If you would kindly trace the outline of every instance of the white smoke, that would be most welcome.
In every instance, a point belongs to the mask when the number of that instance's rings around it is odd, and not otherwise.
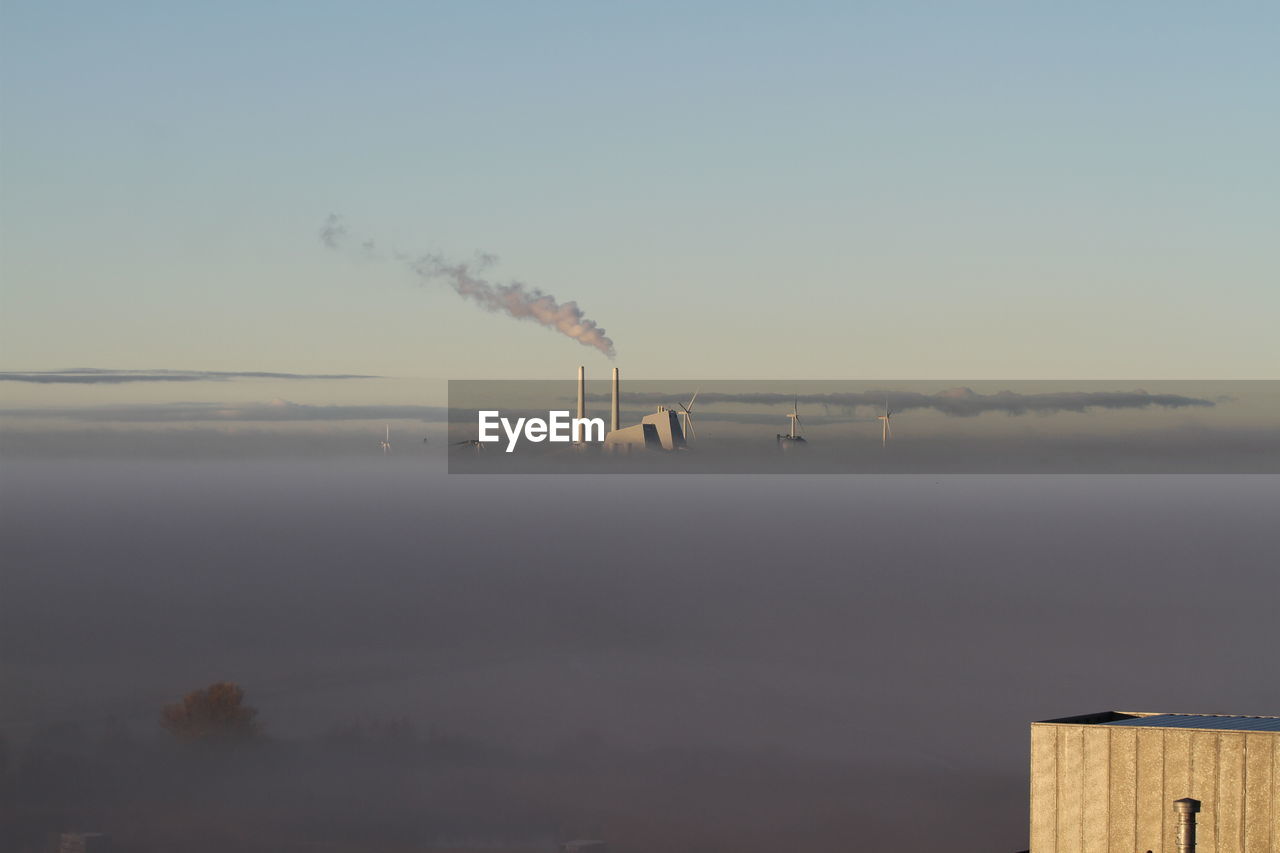
[[[508,315],[520,319],[530,319],[546,327],[554,329],[586,346],[594,347],[612,359],[616,354],[613,342],[596,322],[587,318],[575,301],[557,303],[553,296],[519,282],[504,284],[492,282],[478,276],[469,264],[450,263],[438,255],[429,255],[414,261],[410,267],[425,280],[443,280],[460,295],[475,302],[487,310]],[[477,265],[477,271],[497,261],[492,255],[485,255]]]
[[[480,277],[483,271],[497,262],[497,256],[479,253],[474,263],[455,263],[433,253],[414,260],[403,256],[395,256],[424,281],[442,281],[463,297],[492,312],[505,314],[517,319],[527,319],[559,332],[585,346],[593,347],[612,359],[616,354],[614,343],[596,322],[587,318],[575,301],[560,303],[551,295],[517,281],[498,283]],[[319,232],[321,240],[328,248],[341,249],[349,234],[338,215],[330,214]],[[374,242],[369,240],[362,243],[365,257],[374,257]]]

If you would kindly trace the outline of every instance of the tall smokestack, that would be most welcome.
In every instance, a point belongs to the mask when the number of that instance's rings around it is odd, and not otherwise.
[[[611,416],[611,431],[617,431],[620,427],[620,388],[619,369],[615,366],[612,371],[612,393]]]
[[[585,366],[579,366],[577,380],[577,408],[576,417],[582,419],[586,417],[585,398]]]

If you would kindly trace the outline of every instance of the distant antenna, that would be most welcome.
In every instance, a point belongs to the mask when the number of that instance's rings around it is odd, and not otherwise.
[[[384,440],[381,441],[381,446],[384,453],[385,454],[389,453],[391,446],[389,432],[389,423],[386,427],[386,432]]]
[[[683,431],[686,437],[696,438],[696,434],[693,429],[692,420],[692,409],[697,396],[700,389],[696,389],[688,404],[678,403],[683,420]]]
[[[887,442],[891,434],[891,428],[890,423],[893,412],[889,407],[888,399],[886,397],[885,414],[877,417],[882,421],[882,447],[887,446]]]

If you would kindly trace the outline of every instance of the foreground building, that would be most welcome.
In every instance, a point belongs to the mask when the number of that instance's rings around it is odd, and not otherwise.
[[[1033,723],[1031,727],[1031,774],[1030,853],[1177,853],[1177,818],[1174,801],[1188,797],[1200,801],[1196,832],[1196,853],[1280,853],[1280,717],[1263,717],[1110,711]]]

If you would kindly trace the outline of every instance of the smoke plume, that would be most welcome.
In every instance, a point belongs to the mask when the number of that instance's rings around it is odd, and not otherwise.
[[[443,280],[459,295],[476,303],[488,311],[507,314],[518,319],[530,319],[546,327],[554,329],[586,346],[594,347],[612,359],[616,355],[613,342],[595,322],[586,318],[576,302],[557,303],[553,296],[519,282],[505,284],[495,283],[479,277],[468,263],[451,263],[437,255],[427,255],[411,263],[412,270],[425,280]],[[487,254],[477,263],[476,272],[497,260]]]
[[[518,319],[527,319],[559,332],[585,346],[593,347],[612,359],[616,354],[614,343],[596,322],[586,317],[575,301],[559,303],[554,296],[516,281],[501,283],[487,280],[481,274],[498,261],[497,256],[481,252],[472,263],[453,262],[437,254],[430,254],[414,259],[399,255],[394,256],[425,282],[441,281],[453,289],[458,295],[475,303],[490,312],[503,314]],[[339,216],[331,213],[320,230],[320,239],[328,248],[341,249],[349,233]],[[373,240],[367,240],[362,244],[365,256],[375,257]]]
[[[326,219],[321,228],[319,234],[321,241],[327,248],[338,249],[347,235],[347,229],[337,214],[330,214]]]

